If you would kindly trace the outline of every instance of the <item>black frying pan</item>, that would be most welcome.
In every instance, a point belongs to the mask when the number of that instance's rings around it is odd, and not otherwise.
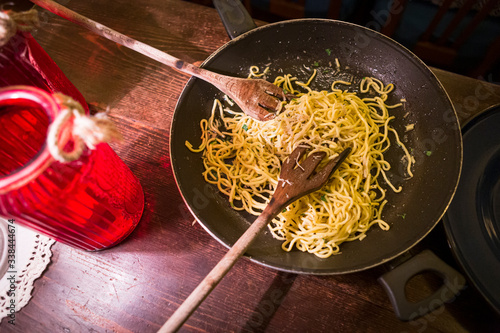
[[[364,270],[389,261],[411,248],[429,233],[441,218],[451,201],[459,179],[462,157],[461,133],[455,111],[443,87],[426,65],[404,47],[383,35],[359,26],[339,21],[316,19],[302,19],[271,24],[251,30],[228,42],[208,58],[202,66],[216,72],[246,78],[250,65],[256,65],[262,68],[269,64],[271,71],[269,81],[279,74],[290,73],[305,81],[312,72],[308,69],[318,63],[319,74],[312,87],[316,89],[328,89],[334,78],[353,79],[355,87],[363,76],[373,76],[396,87],[390,98],[389,104],[405,99],[404,108],[393,111],[396,118],[392,124],[398,130],[407,146],[412,149],[416,161],[413,179],[405,180],[401,159],[404,153],[394,145],[384,156],[394,166],[389,175],[396,185],[402,185],[404,189],[399,195],[387,190],[388,204],[382,217],[391,225],[390,231],[382,231],[375,227],[370,230],[364,240],[344,243],[341,248],[342,254],[323,259],[297,250],[286,252],[281,249],[281,242],[274,239],[266,230],[253,244],[247,253],[251,261],[286,272],[318,274],[338,274]],[[171,127],[170,152],[175,178],[184,200],[195,217],[212,236],[229,248],[253,221],[255,217],[232,210],[225,196],[204,181],[201,155],[190,152],[184,144],[187,139],[196,147],[200,140],[199,120],[209,117],[214,98],[222,98],[222,93],[206,82],[192,78],[186,86],[177,104]],[[342,69],[340,73],[327,72],[327,68],[335,67],[335,58],[339,59]],[[405,125],[415,123],[415,129],[405,134]]]

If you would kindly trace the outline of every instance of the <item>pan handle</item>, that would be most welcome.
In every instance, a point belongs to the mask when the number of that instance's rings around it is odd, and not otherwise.
[[[435,310],[446,303],[453,301],[455,298],[465,286],[466,280],[460,273],[437,257],[434,253],[429,250],[424,250],[380,277],[378,279],[386,291],[394,308],[396,314],[399,319],[406,321],[412,321],[430,312]],[[417,274],[426,272],[427,271],[434,272],[440,276],[443,280],[443,285],[434,293],[424,300],[415,303],[408,301],[405,292],[405,287],[409,280]]]
[[[244,33],[253,29],[257,27],[255,23],[246,9],[240,0],[213,0],[213,3],[219,14],[226,30],[230,38],[233,39]]]

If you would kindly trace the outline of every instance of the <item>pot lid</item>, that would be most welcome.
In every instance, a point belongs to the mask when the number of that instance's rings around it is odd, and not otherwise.
[[[500,105],[489,109],[476,117],[463,128],[463,172],[454,198],[444,218],[444,225],[451,246],[457,259],[473,284],[496,311],[500,312],[500,247]]]

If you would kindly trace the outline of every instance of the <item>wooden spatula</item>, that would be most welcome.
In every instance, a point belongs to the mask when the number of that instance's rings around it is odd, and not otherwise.
[[[260,121],[266,121],[274,118],[275,114],[271,111],[277,111],[280,102],[286,98],[281,88],[276,86],[271,83],[261,79],[246,79],[233,77],[219,74],[203,69],[174,57],[166,53],[118,32],[90,19],[71,10],[51,0],[30,0],[35,4],[46,9],[59,16],[80,25],[101,36],[136,51],[157,61],[185,73],[195,76],[212,84],[228,96],[248,115]]]
[[[317,152],[312,154],[299,164],[300,160],[309,147],[300,144],[290,155],[283,165],[276,189],[269,203],[261,214],[252,224],[227,253],[174,313],[158,332],[176,332],[216,286],[237,261],[245,252],[264,227],[280,212],[291,203],[303,196],[319,189],[326,183],[329,177],[351,152],[351,148],[348,148],[326,164],[321,170],[314,172],[327,153]]]

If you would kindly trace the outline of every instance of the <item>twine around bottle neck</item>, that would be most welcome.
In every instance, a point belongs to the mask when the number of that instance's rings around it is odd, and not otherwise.
[[[38,13],[35,9],[31,9],[23,12],[5,11],[0,11],[0,47],[4,46],[18,31],[31,31],[35,28],[39,26],[39,22]]]
[[[122,141],[122,137],[120,133],[115,127],[113,122],[109,120],[104,112],[91,116],[86,115],[84,110],[80,103],[65,95],[57,93],[53,95],[60,106],[60,111],[58,115],[49,127],[47,137],[47,145],[50,153],[55,160],[65,163],[79,159],[86,148],[93,150],[100,142]],[[65,148],[65,142],[61,142],[62,132],[68,130],[71,138],[74,143],[72,149],[68,151]]]

